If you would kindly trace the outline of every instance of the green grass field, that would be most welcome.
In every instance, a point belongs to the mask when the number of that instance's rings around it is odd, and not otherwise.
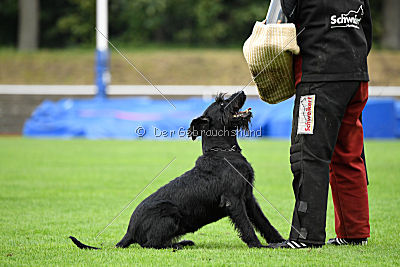
[[[162,185],[192,167],[197,156],[201,153],[199,141],[127,141],[45,140],[1,137],[0,144],[0,265],[177,265],[280,265],[348,265],[395,266],[400,264],[399,252],[400,182],[400,142],[367,141],[366,148],[370,184],[369,189],[370,198],[371,236],[368,246],[360,247],[324,247],[320,249],[284,250],[249,249],[240,240],[227,219],[222,220],[184,237],[194,241],[196,246],[174,252],[170,249],[164,250],[143,249],[136,244],[126,249],[112,248],[124,234],[132,211],[139,202]],[[288,155],[289,141],[269,140],[240,140],[244,153],[255,169],[256,177],[255,187],[290,221],[294,202],[291,187],[291,177]],[[98,239],[94,238],[112,219],[175,156],[175,161]],[[255,193],[266,215],[284,236],[288,236],[290,226],[271,206]],[[77,249],[67,237],[72,234],[85,243],[104,247],[102,251],[85,251]],[[333,201],[329,200],[327,223],[327,237],[334,237]]]

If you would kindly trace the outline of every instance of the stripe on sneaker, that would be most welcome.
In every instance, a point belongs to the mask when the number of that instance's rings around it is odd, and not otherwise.
[[[288,241],[287,243],[290,247],[295,248],[305,248],[308,246],[305,243],[293,241]]]
[[[294,241],[291,242],[297,247],[300,248],[301,246]]]

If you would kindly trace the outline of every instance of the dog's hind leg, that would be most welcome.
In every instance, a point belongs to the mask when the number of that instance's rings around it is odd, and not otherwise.
[[[194,246],[195,244],[193,241],[189,240],[183,240],[175,244],[178,244],[182,246]]]
[[[134,243],[133,239],[130,233],[128,231],[125,235],[116,245],[117,248],[126,248],[133,243]]]
[[[146,242],[140,244],[142,247],[159,249],[170,248],[172,247],[172,240],[176,239],[178,236],[177,232],[179,227],[177,219],[173,217],[164,217],[160,218],[156,218],[153,220],[151,220],[151,225],[148,230],[146,236]]]
[[[235,226],[235,228],[239,231],[240,237],[249,247],[264,247],[260,242],[256,235],[252,225],[247,215],[244,201],[238,198],[234,197],[228,197],[229,205],[226,206],[230,218]]]
[[[265,239],[268,243],[272,243],[283,242],[284,240],[277,230],[273,227],[267,218],[266,218],[254,197],[252,196],[251,198],[246,201],[246,209],[250,220],[254,226],[261,234]]]
[[[182,240],[182,241],[175,243],[172,244],[172,248],[179,249],[180,249],[186,246],[193,246],[196,244],[193,241],[189,240]]]

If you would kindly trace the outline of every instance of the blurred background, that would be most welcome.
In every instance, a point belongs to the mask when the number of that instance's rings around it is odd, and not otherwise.
[[[260,0],[247,1],[241,0],[113,0],[108,2],[108,36],[111,42],[155,84],[177,86],[164,88],[170,99],[185,99],[196,96],[204,99],[204,93],[190,93],[197,90],[208,91],[207,86],[214,85],[213,90],[221,88],[230,92],[247,84],[251,78],[248,68],[241,51],[244,42],[250,34],[256,20],[263,21],[270,1]],[[30,127],[45,127],[59,130],[65,126],[54,125],[54,121],[60,121],[60,117],[53,117],[51,122],[51,114],[63,114],[67,117],[80,105],[75,100],[92,99],[96,93],[94,86],[96,78],[96,30],[96,0],[0,0],[0,123],[0,134],[24,134],[30,136],[29,131],[24,131],[28,119]],[[400,83],[400,0],[370,0],[374,27],[374,44],[369,59],[371,86],[376,86],[373,96],[384,97],[385,106],[374,109],[392,113],[390,123],[384,122],[381,127],[390,125],[391,137],[400,137],[400,107],[396,100]],[[135,87],[130,85],[148,85],[141,75],[134,71],[125,60],[110,47],[110,83],[114,93],[109,93],[108,99],[129,99],[136,101],[138,96],[146,96],[147,87]],[[141,105],[141,111],[121,110],[129,113],[122,118],[129,118],[127,128],[134,120],[137,125],[143,122],[145,107],[159,102],[149,102],[138,104],[134,102],[112,105],[105,111],[97,112],[85,102],[78,115],[86,114],[102,114],[116,110],[118,106]],[[80,134],[67,134],[63,137],[85,137],[85,129],[73,129]],[[153,90],[150,99],[164,101],[158,93]],[[290,121],[291,112],[285,111],[285,120]],[[186,85],[198,85],[185,93]],[[189,116],[197,114],[197,110],[182,118],[189,121]],[[378,113],[376,119],[380,116],[389,117],[386,113]],[[260,109],[272,109],[265,103]],[[112,87],[117,85],[127,85],[128,87]],[[122,121],[120,117],[111,119]],[[47,124],[43,124],[43,115]],[[163,107],[161,113],[167,112]]]

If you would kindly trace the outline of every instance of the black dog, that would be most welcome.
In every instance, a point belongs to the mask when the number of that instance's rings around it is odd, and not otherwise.
[[[270,223],[261,210],[253,194],[252,184],[254,180],[254,175],[252,167],[241,153],[236,134],[238,129],[248,129],[248,125],[252,115],[249,109],[245,111],[240,111],[246,99],[244,92],[239,92],[225,100],[223,94],[218,95],[215,102],[208,107],[203,115],[193,120],[190,126],[189,135],[194,141],[198,136],[202,136],[202,145],[203,155],[198,158],[194,168],[162,187],[139,204],[133,213],[126,234],[116,246],[125,248],[134,243],[139,243],[142,247],[159,249],[168,248],[180,248],[187,245],[195,245],[192,241],[186,241],[176,242],[179,238],[187,233],[195,231],[208,224],[228,216],[238,231],[241,239],[250,247],[264,247],[260,242],[255,233],[254,228],[270,243],[281,242],[285,240]],[[71,236],[74,243],[81,248],[97,249],[83,244]]]

